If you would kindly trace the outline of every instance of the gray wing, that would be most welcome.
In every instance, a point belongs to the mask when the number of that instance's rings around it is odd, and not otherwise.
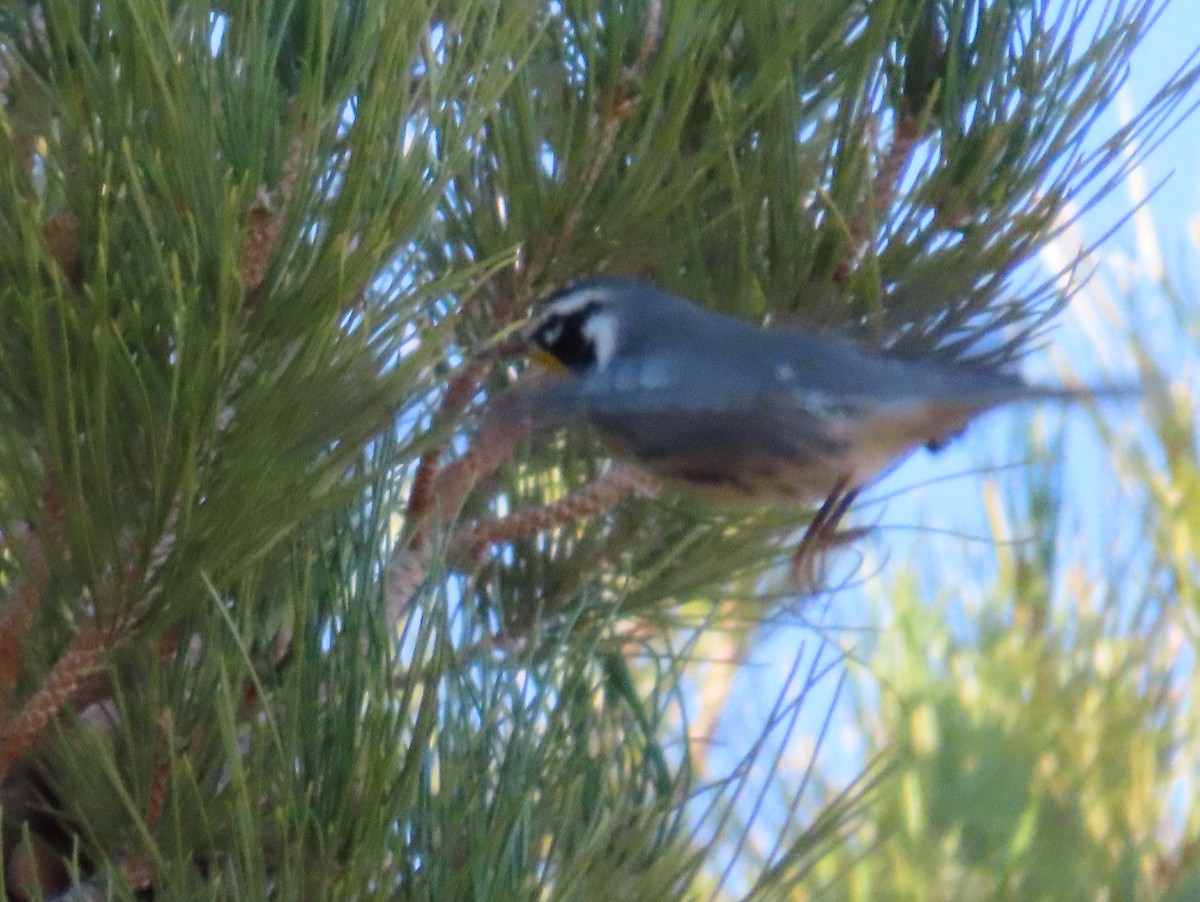
[[[1100,397],[1128,397],[1141,393],[1137,386],[1121,385],[1092,388],[1064,388],[1029,384],[1017,375],[991,368],[891,358],[870,352],[837,337],[784,331],[761,331],[763,349],[758,358],[769,357],[777,367],[784,366],[794,372],[796,384],[840,402],[884,406],[939,404],[980,411],[1004,404],[1023,401],[1071,402]]]
[[[715,360],[712,367],[691,365],[670,359],[644,358],[637,361],[617,361],[603,371],[551,387],[539,409],[542,425],[551,427],[584,421],[594,427],[616,452],[634,458],[653,472],[692,484],[753,496],[763,492],[791,497],[821,493],[826,483],[834,481],[845,442],[829,433],[827,416],[804,403],[805,395],[746,372],[739,373]]]
[[[657,474],[698,484],[736,483],[730,487],[750,496],[762,492],[793,497],[818,497],[843,478],[860,485],[907,451],[922,444],[935,450],[975,416],[998,405],[1024,400],[1075,400],[1091,392],[1028,386],[1017,377],[1003,373],[901,361],[872,356],[832,338],[759,332],[752,343],[735,333],[726,335],[727,343],[615,359],[605,369],[554,385],[535,406],[535,421],[543,428],[585,422],[597,429],[617,453],[633,457]]]

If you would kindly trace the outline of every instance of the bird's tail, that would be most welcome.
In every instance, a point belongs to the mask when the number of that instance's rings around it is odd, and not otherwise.
[[[964,370],[957,372],[939,374],[939,378],[912,386],[909,401],[921,399],[929,403],[969,407],[973,406],[980,410],[1012,403],[1035,402],[1083,403],[1083,402],[1136,398],[1142,393],[1141,388],[1132,384],[1119,384],[1096,386],[1052,386],[1026,383],[1019,377],[1011,374],[983,371]]]
[[[1020,384],[1003,390],[999,393],[998,403],[1015,403],[1023,401],[1042,401],[1072,403],[1136,398],[1142,394],[1142,390],[1138,385],[1124,384],[1104,386],[1056,386]]]

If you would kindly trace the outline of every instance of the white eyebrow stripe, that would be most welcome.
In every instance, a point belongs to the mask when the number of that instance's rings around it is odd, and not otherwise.
[[[608,294],[603,288],[589,288],[570,293],[554,300],[543,311],[543,316],[549,316],[556,315],[565,317],[578,312],[588,305],[594,303],[602,303],[608,299]]]

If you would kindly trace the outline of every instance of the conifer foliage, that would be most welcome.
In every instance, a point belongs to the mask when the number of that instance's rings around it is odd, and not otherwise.
[[[1160,1],[858,0],[644,2],[193,0],[6,0],[0,7],[0,535],[0,881],[12,898],[349,899],[661,898],[744,892],[721,877],[743,827],[742,770],[702,786],[686,734],[688,660],[703,630],[742,631],[772,611],[773,565],[805,511],[715,515],[604,459],[587,435],[531,443],[502,401],[522,367],[488,352],[550,286],[593,271],[633,272],[749,319],[799,320],[901,353],[1010,361],[1064,300],[1053,288],[1013,278],[1062,221],[1112,188],[1135,141],[1144,146],[1181,115],[1194,75],[1183,71],[1116,135],[1093,130]],[[801,880],[887,775],[871,762],[860,777],[806,816],[764,866],[752,892],[768,895]]]

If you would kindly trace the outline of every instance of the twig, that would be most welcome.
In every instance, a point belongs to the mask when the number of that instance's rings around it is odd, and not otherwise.
[[[78,283],[82,274],[82,265],[78,251],[78,240],[79,218],[73,210],[68,208],[60,211],[45,221],[42,230],[42,242],[47,252],[58,265],[70,283]]]
[[[639,77],[644,77],[647,66],[661,39],[661,17],[663,5],[661,0],[652,0],[647,9],[646,26],[634,66],[634,72]]]
[[[455,535],[451,544],[451,554],[478,550],[483,546],[499,544],[534,535],[603,513],[631,494],[651,498],[656,497],[659,490],[659,483],[646,473],[618,466],[586,485],[549,504],[541,506],[522,508],[505,517],[481,521],[465,528]]]
[[[25,531],[19,538],[23,545],[26,569],[25,578],[8,599],[0,619],[0,718],[6,710],[13,691],[20,676],[23,660],[23,642],[31,626],[41,599],[41,595],[49,580],[48,566],[40,543],[32,533]]]
[[[573,236],[586,201],[597,185],[605,167],[612,155],[621,126],[637,107],[634,82],[643,78],[661,39],[662,0],[654,0],[647,7],[646,26],[634,65],[625,70],[600,114],[599,135],[595,152],[584,174],[579,191],[573,195],[571,210],[560,229],[555,232],[547,252],[535,261],[531,258],[529,269],[530,282],[537,281],[544,264],[559,256]]]
[[[432,555],[428,547],[414,548],[401,547],[394,552],[385,569],[384,584],[384,599],[389,623],[394,624],[399,621],[407,609],[416,592],[428,575],[432,560]]]
[[[520,412],[523,405],[500,399],[492,411],[481,423],[471,447],[458,459],[440,469],[432,461],[428,466],[427,487],[422,488],[416,507],[421,519],[412,541],[397,548],[388,563],[385,578],[385,602],[390,620],[395,622],[406,608],[415,591],[426,578],[432,558],[425,534],[429,518],[437,515],[449,522],[476,482],[510,460],[517,446],[532,430],[532,419]],[[414,511],[415,492],[410,495],[409,510]]]
[[[153,867],[148,856],[143,853],[124,856],[119,860],[119,866],[123,876],[133,890],[140,892],[150,889],[153,884]]]
[[[645,77],[647,68],[661,38],[660,29],[662,6],[661,0],[654,0],[647,9],[646,27],[634,65],[624,71],[601,117],[601,132],[596,152],[586,173],[574,207],[578,211],[599,180],[601,172],[611,156],[620,127],[636,107],[634,81]],[[569,222],[572,226],[577,216],[577,211]]]
[[[144,587],[144,593],[139,601],[131,610],[128,617],[129,622],[137,623],[146,616],[154,602],[162,592],[162,583],[158,578],[175,549],[177,538],[177,530],[180,511],[180,498],[176,495],[169,509],[158,538],[147,557],[140,581]],[[136,579],[136,565],[131,563],[130,568],[131,575]]]
[[[158,540],[151,550],[146,566],[143,582],[151,595],[156,594],[162,589],[156,581],[157,577],[172,553],[176,542],[178,521],[180,512],[180,499],[177,493],[172,503],[165,520]]]
[[[437,478],[441,459],[447,447],[442,443],[424,453],[420,458],[409,496],[405,518],[405,523],[418,523],[433,509],[435,497],[435,482]],[[477,363],[471,363],[451,379],[443,396],[436,419],[443,420],[460,415],[469,403],[482,380],[482,367]],[[410,548],[416,548],[424,543],[424,532],[419,528],[414,531],[410,543]]]
[[[478,555],[485,547],[534,535],[604,513],[630,494],[645,497],[656,497],[660,489],[658,480],[643,472],[625,468],[615,468],[592,482],[547,505],[522,508],[505,517],[476,523],[459,530],[450,540],[448,556]],[[519,649],[529,637],[537,617],[533,609],[527,609],[523,615],[504,618],[499,630],[483,643],[489,648]]]
[[[426,515],[438,514],[450,520],[471,489],[479,480],[493,472],[510,459],[518,445],[532,433],[535,424],[525,401],[534,394],[543,379],[526,380],[523,388],[495,401],[492,408],[481,422],[471,446],[461,457],[442,468],[434,477],[432,483],[432,495]]]
[[[532,410],[539,392],[556,379],[552,376],[529,378],[519,389],[497,400],[481,423],[472,444],[460,458],[438,470],[433,462],[428,465],[427,484],[418,495],[415,485],[409,500],[409,516],[440,516],[443,522],[451,522],[466,496],[479,481],[510,460],[517,446],[536,429]],[[658,492],[658,482],[643,472],[619,467],[551,504],[518,510],[506,517],[482,521],[455,531],[446,546],[450,557],[476,552],[482,547],[532,535],[601,513],[631,493],[653,498]],[[396,549],[385,570],[385,598],[390,620],[397,621],[428,573],[433,558],[421,524],[421,538]]]
[[[263,282],[272,257],[278,246],[286,221],[287,209],[304,162],[304,144],[299,135],[291,143],[281,171],[280,180],[273,191],[261,189],[248,214],[245,234],[243,242],[240,274],[245,291],[249,294],[257,290]]]
[[[169,709],[162,709],[158,721],[158,737],[160,749],[163,753],[163,759],[155,763],[148,793],[146,821],[148,826],[153,827],[157,825],[165,806],[166,790],[170,771],[169,762],[173,731],[173,720]]]
[[[887,210],[893,204],[901,181],[909,165],[914,149],[920,138],[917,120],[910,116],[902,116],[897,119],[891,143],[880,165],[872,186],[872,198],[873,208],[876,212]]]
[[[107,638],[97,630],[86,626],[78,633],[47,675],[41,686],[26,703],[20,713],[0,727],[0,784],[12,765],[34,747],[46,727],[85,679],[99,670],[107,644]]]
[[[840,263],[835,278],[838,283],[845,283],[870,246],[871,232],[877,216],[891,207],[895,199],[901,181],[910,164],[913,152],[921,136],[916,118],[902,113],[897,118],[891,142],[880,163],[872,181],[870,197],[859,206],[850,224],[850,247]]]

